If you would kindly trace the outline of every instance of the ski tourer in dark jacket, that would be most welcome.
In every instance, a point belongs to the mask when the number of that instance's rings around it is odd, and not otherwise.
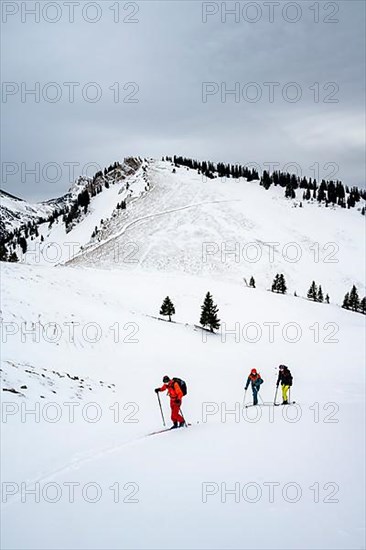
[[[291,373],[287,366],[283,365],[279,365],[279,372],[277,381],[276,386],[278,387],[281,382],[282,389],[283,405],[288,403],[288,391],[291,386],[292,386],[293,378]]]

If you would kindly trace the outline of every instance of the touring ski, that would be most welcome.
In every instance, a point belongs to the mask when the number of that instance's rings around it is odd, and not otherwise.
[[[151,436],[154,435],[159,434],[170,431],[170,428],[166,428],[164,429],[152,432],[147,434],[147,436]]]
[[[186,427],[188,427],[192,425],[190,424],[185,424],[187,425],[181,428],[177,428],[179,427],[172,429],[174,428],[165,428],[161,430],[155,431],[147,434],[147,436],[150,436],[159,434],[172,431],[173,432],[181,430]]]

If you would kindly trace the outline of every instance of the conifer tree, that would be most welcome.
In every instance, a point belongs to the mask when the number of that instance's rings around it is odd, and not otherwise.
[[[349,294],[348,291],[344,297],[343,304],[342,303],[342,308],[347,309],[349,309]]]
[[[15,251],[11,253],[9,257],[9,262],[14,262],[14,263],[19,261],[17,255]]]
[[[330,302],[330,298],[328,294],[326,294],[325,301],[328,305]]]
[[[160,310],[160,315],[167,316],[169,317],[169,321],[171,322],[171,316],[175,314],[175,308],[171,300],[170,299],[168,295],[164,300]]]
[[[273,281],[271,289],[272,292],[278,292],[279,282],[279,274],[276,274],[276,275]]]
[[[324,179],[322,181],[319,187],[317,198],[318,202],[322,202],[323,201],[326,199],[327,185]]]
[[[0,261],[8,261],[8,252],[5,244],[3,243],[1,243],[0,246]]]
[[[82,207],[87,208],[87,207],[90,203],[90,197],[88,192],[86,189],[80,193],[77,198],[77,202],[80,207]]]
[[[359,309],[360,313],[364,314],[365,316],[366,312],[366,297],[363,297],[360,303]]]
[[[254,277],[252,276],[251,276],[249,284],[250,287],[255,288],[256,288],[255,281]]]
[[[202,304],[201,308],[201,312],[200,323],[203,327],[209,326],[211,332],[220,327],[220,321],[217,316],[218,310],[217,306],[213,302],[212,295],[208,291],[204,300],[203,306]]]
[[[285,279],[283,274],[280,274],[278,284],[278,292],[282,294],[286,294],[287,290],[287,287]]]
[[[23,237],[21,237],[18,241],[24,255],[27,251],[27,242],[25,238]]]
[[[359,307],[360,303],[358,294],[357,289],[355,285],[354,284],[349,295],[349,306],[352,311],[357,311]]]
[[[317,301],[321,303],[323,303],[324,299],[324,298],[321,285],[319,285],[317,296]]]
[[[310,300],[317,301],[318,293],[317,287],[315,283],[315,281],[313,281],[309,289],[307,294],[307,298]]]

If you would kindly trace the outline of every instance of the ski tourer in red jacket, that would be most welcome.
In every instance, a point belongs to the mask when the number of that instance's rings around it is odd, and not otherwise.
[[[183,393],[178,383],[172,379],[169,378],[169,376],[164,376],[163,380],[164,384],[161,388],[156,388],[155,391],[156,393],[166,391],[166,389],[170,399],[171,415],[171,419],[173,423],[172,428],[183,427],[185,423],[184,419],[180,412],[181,402],[182,404]]]
[[[247,379],[247,381],[245,387],[245,391],[247,390],[250,384],[251,384],[252,391],[253,395],[253,404],[255,407],[258,403],[258,393],[260,389],[260,385],[264,382],[260,375],[255,368],[252,368],[250,373]]]

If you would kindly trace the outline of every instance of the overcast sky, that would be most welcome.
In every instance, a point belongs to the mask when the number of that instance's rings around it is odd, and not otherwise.
[[[137,2],[106,2],[39,2],[39,22],[23,8],[37,9],[37,2],[2,2],[2,189],[33,201],[62,195],[70,186],[70,176],[92,175],[97,169],[130,155],[153,156],[181,154],[195,158],[246,164],[279,163],[280,170],[288,163],[297,163],[305,176],[340,178],[347,184],[364,186],[365,103],[365,3],[361,1],[331,2],[276,2],[269,6],[262,2],[141,1]],[[37,86],[41,89],[37,97],[23,93]],[[224,12],[236,7],[236,15]],[[93,102],[96,92],[101,96],[98,102]],[[74,102],[69,100],[74,86]],[[36,175],[26,171],[36,168]],[[72,7],[74,22],[70,22]]]

